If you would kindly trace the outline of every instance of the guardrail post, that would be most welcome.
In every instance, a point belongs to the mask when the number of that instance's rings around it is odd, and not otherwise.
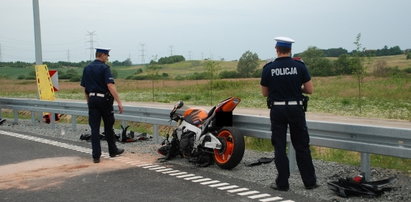
[[[76,126],[76,122],[77,116],[73,115],[71,116],[72,130],[75,131],[77,130]]]
[[[159,136],[158,125],[153,125],[153,131],[154,139],[155,143],[159,144],[160,143],[159,140]]]
[[[34,125],[35,121],[35,118],[36,114],[35,113],[37,112],[31,111],[31,121]]]
[[[13,124],[18,124],[18,112],[15,108],[14,110],[13,108],[14,120]]]
[[[52,129],[55,129],[55,121],[56,123],[55,117],[55,113],[53,112],[54,113],[50,113],[50,122]]]
[[[296,160],[296,153],[294,148],[291,142],[289,142],[288,145],[288,154],[289,164],[290,172],[294,172],[297,171]]]
[[[0,108],[0,119],[2,119],[2,108]]]
[[[362,152],[361,155],[361,172],[364,172],[365,174],[365,179],[369,179],[370,177],[370,155],[371,154],[367,153]]]

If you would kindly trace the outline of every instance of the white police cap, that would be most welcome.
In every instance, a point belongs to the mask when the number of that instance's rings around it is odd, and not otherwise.
[[[286,47],[291,48],[292,43],[293,43],[296,41],[288,37],[284,37],[282,36],[280,37],[276,37],[275,40],[277,41],[276,46],[277,48],[277,46],[280,47]]]

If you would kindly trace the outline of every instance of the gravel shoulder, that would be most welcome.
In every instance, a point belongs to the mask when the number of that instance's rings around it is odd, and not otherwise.
[[[379,180],[394,176],[397,176],[398,180],[392,185],[393,190],[386,192],[381,196],[377,198],[364,198],[360,197],[342,198],[335,195],[327,186],[327,181],[331,181],[336,180],[341,177],[352,177],[360,173],[359,167],[318,160],[314,160],[318,182],[322,186],[313,190],[306,190],[303,185],[298,171],[292,173],[290,179],[290,192],[303,195],[313,199],[321,199],[327,201],[345,201],[349,202],[353,201],[411,201],[411,176],[396,170],[377,168],[372,168],[371,178],[370,181]],[[243,160],[237,167],[232,170],[223,170],[214,165],[202,169],[209,172],[217,173],[231,177],[244,180],[258,183],[265,186],[269,186],[274,180],[277,173],[275,168],[274,163],[264,164],[258,166],[250,167],[245,166],[245,163],[254,161],[262,157],[273,157],[273,152],[259,152],[251,150],[246,150]],[[59,138],[72,141],[81,142],[80,135],[89,133],[89,125],[77,124],[77,131],[72,131],[71,124],[57,124],[53,130],[50,125],[39,123],[33,123],[28,120],[19,120],[18,125],[13,125],[10,120],[0,125],[0,129],[19,132],[28,132],[47,137]],[[151,155],[155,157],[160,157],[156,151],[159,145],[152,140],[146,141],[139,141],[131,143],[119,144],[119,147],[125,148],[127,153],[138,155],[140,154]],[[189,166],[194,166],[185,159],[177,158],[167,163]],[[105,143],[102,143],[103,150],[107,150]],[[120,129],[115,131],[120,134]]]

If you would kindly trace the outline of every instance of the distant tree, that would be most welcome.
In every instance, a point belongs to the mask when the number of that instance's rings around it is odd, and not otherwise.
[[[258,67],[259,63],[259,58],[257,54],[250,51],[246,51],[241,57],[237,65],[237,70],[240,76],[243,77],[250,77],[257,67]]]
[[[341,48],[332,48],[324,50],[324,56],[327,57],[338,57],[344,54],[347,54],[348,52],[347,50],[340,47]]]
[[[310,71],[310,73],[314,76],[327,76],[334,75],[335,73],[332,68],[332,63],[328,59],[324,57],[324,52],[316,47],[309,47],[307,50],[300,54],[300,55],[306,64]]]
[[[160,64],[171,64],[179,62],[181,62],[185,61],[185,60],[184,56],[180,55],[173,55],[175,56],[165,57],[161,57],[158,61],[157,63]]]
[[[221,73],[220,71],[219,77],[222,78],[239,78],[239,73],[236,71],[222,71]]]
[[[131,60],[132,59],[128,58],[127,59],[122,62],[121,62],[117,60],[113,61],[112,64],[114,66],[131,66],[132,64]]]

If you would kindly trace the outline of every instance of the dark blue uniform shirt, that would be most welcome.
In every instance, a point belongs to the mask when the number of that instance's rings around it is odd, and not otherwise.
[[[107,84],[109,83],[113,83],[114,85],[114,80],[110,70],[110,67],[104,63],[99,60],[95,60],[88,65],[84,68],[82,77],[81,82],[81,86],[85,87],[86,94],[87,93],[92,93],[90,92],[101,93],[107,93],[108,89]]]
[[[293,101],[302,100],[303,97],[301,88],[302,84],[312,79],[304,63],[299,61],[294,60],[290,57],[281,57],[271,62],[266,64],[263,68],[260,84],[263,86],[268,87],[269,91],[269,99],[272,101]]]

